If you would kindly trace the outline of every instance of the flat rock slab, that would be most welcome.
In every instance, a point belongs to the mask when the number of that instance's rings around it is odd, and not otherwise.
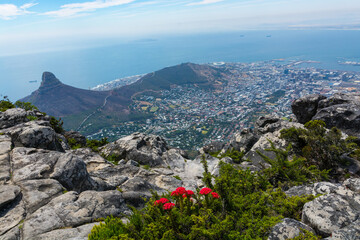
[[[57,229],[81,225],[92,222],[96,219],[109,216],[118,216],[123,213],[129,213],[129,210],[126,205],[121,193],[116,190],[112,191],[99,192],[93,191],[86,191],[79,194],[73,191],[64,194],[52,200],[46,205],[35,211],[24,223],[23,232],[25,240]]]
[[[23,195],[23,199],[26,203],[26,208],[28,213],[32,213],[41,207],[47,204],[52,199],[56,197],[62,193],[63,189],[62,185],[57,181],[53,179],[41,179],[37,180],[30,180],[19,182],[19,186],[21,186]]]
[[[360,219],[343,228],[333,232],[329,238],[325,238],[328,240],[355,240],[360,239]]]
[[[10,204],[7,208],[1,210],[0,215],[0,236],[2,235],[20,223],[24,218],[26,213],[25,212],[25,207],[23,202],[21,201],[14,201],[14,202]]]
[[[312,228],[308,226],[303,223],[296,220],[295,219],[285,218],[279,223],[274,226],[271,231],[270,236],[269,234],[268,240],[284,240],[291,239],[295,237],[299,236],[303,229],[304,229],[313,233],[315,233],[315,232]]]
[[[30,238],[29,240],[45,240],[43,239],[50,240],[67,240],[74,239],[78,240],[82,239],[86,240],[88,239],[88,235],[90,234],[92,229],[95,225],[99,225],[101,223],[89,223],[91,224],[87,224],[74,228],[60,229],[52,231]]]

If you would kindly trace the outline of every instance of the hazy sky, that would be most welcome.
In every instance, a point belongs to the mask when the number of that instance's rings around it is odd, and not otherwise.
[[[37,51],[45,51],[50,49],[91,44],[103,39],[110,39],[114,38],[126,40],[156,37],[160,35],[179,34],[187,34],[203,32],[226,32],[243,30],[302,29],[360,29],[360,0],[354,0],[96,0],[92,1],[70,0],[0,0],[0,55],[9,55]]]

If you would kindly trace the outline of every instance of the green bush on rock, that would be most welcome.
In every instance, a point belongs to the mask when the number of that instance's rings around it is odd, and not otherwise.
[[[144,209],[140,210],[133,209],[133,214],[128,217],[129,221],[124,224],[119,218],[109,217],[103,223],[94,227],[89,236],[89,240],[102,239],[200,239],[265,239],[272,227],[285,217],[300,219],[301,210],[303,205],[314,198],[313,196],[289,197],[279,188],[273,188],[271,184],[266,178],[248,170],[237,169],[229,164],[221,163],[219,177],[215,178],[214,189],[204,188],[195,193],[187,191],[181,187],[170,193],[159,196],[155,193]]]

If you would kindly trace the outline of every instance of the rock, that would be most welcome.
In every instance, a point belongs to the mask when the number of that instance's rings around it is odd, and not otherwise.
[[[142,177],[137,176],[127,180],[124,184],[121,185],[121,189],[126,192],[128,191],[133,192],[142,192],[148,195],[149,196],[151,196],[150,191],[150,190],[161,191],[162,191],[162,189],[151,183],[147,180]]]
[[[122,165],[110,166],[109,166],[105,168],[97,169],[93,171],[88,172],[92,178],[98,178],[103,180],[107,184],[109,189],[114,189],[118,186],[120,186],[130,178],[132,178],[141,170],[139,169],[141,168],[130,165],[120,164]]]
[[[170,191],[171,191],[177,188],[182,186],[182,181],[179,179],[175,178],[175,176],[160,175],[155,178],[155,185],[160,188]]]
[[[303,124],[309,121],[314,117],[317,112],[319,103],[322,100],[326,99],[326,97],[322,95],[316,94],[312,94],[314,95],[308,95],[304,97],[297,99],[293,102],[291,106],[292,110],[296,117],[298,122]]]
[[[66,138],[62,135],[57,133],[56,136],[57,139],[61,146],[64,150],[70,150],[70,145],[69,147],[68,142]]]
[[[249,159],[256,168],[262,169],[266,168],[270,166],[257,152],[258,151],[270,158],[273,159],[277,156],[273,151],[267,151],[264,149],[271,149],[271,145],[270,140],[274,144],[275,148],[280,148],[285,149],[288,144],[285,140],[280,138],[282,129],[294,127],[298,127],[299,128],[304,126],[298,123],[284,121],[278,119],[276,122],[276,118],[265,118],[261,117],[258,122],[256,132],[257,132],[262,134],[256,143],[252,147],[244,156],[245,159]]]
[[[138,167],[139,165],[139,163],[135,161],[131,160],[130,160],[125,164],[130,165]]]
[[[170,149],[170,150],[164,153],[162,157],[163,161],[164,162],[166,166],[170,167],[173,171],[180,172],[184,171],[185,165],[188,160],[183,157],[180,152],[176,149]]]
[[[127,192],[123,192],[123,197],[125,201],[125,203],[133,206],[137,208],[142,208],[144,207],[146,203],[150,198],[149,194],[146,194],[142,192],[126,191]]]
[[[93,152],[90,148],[78,148],[80,149],[72,150],[70,151],[79,158],[83,160],[86,164],[87,170],[90,172],[98,170],[109,167],[114,165],[111,163],[110,163],[102,157],[97,153]]]
[[[305,204],[302,211],[302,222],[310,226],[314,229],[320,234],[325,237],[330,236],[331,233],[344,227],[350,224],[354,221],[359,218],[360,214],[360,199],[354,200],[353,195],[352,197],[346,196],[342,196],[335,193],[329,193],[331,194],[324,195],[317,198],[312,201]]]
[[[345,227],[340,229],[333,232],[332,231],[331,237],[325,239],[330,240],[355,240],[360,239],[360,219],[359,219]]]
[[[102,148],[101,153],[107,156],[111,155],[115,155],[119,157],[119,159],[133,160],[143,165],[156,166],[163,164],[162,157],[163,153],[167,151],[168,149],[167,145],[164,139],[158,136],[152,135],[146,135],[142,133],[135,133],[120,139],[113,143],[109,143]]]
[[[10,156],[9,154],[11,150],[12,145],[10,137],[5,135],[0,135],[0,183],[3,183],[9,180],[10,180]]]
[[[55,230],[41,234],[31,238],[30,240],[44,240],[42,239],[51,240],[80,240],[86,240],[88,239],[88,235],[90,234],[93,227],[100,224],[101,223],[89,223],[91,224],[86,224],[75,228],[71,228],[61,229]]]
[[[32,213],[49,202],[54,198],[62,194],[63,188],[61,184],[57,181],[53,179],[39,179],[33,180],[22,181],[17,184],[22,188],[23,198],[26,204],[26,209],[28,213]]]
[[[353,135],[359,137],[360,135],[360,104],[341,104],[339,105],[335,105],[320,109],[313,118],[313,120],[321,120],[325,122],[327,128],[337,127],[344,132],[350,135]]]
[[[90,189],[97,189],[97,185],[90,177],[86,169],[86,164],[80,159],[70,153],[63,153],[40,149],[28,148],[15,148],[12,152],[12,162],[13,176],[12,181],[17,182],[26,180],[52,178],[58,180],[63,186],[69,190],[82,191]]]
[[[11,229],[12,230],[7,231],[4,235],[0,236],[1,239],[4,240],[20,240],[21,238],[20,230],[18,226],[16,226]]]
[[[255,123],[255,133],[259,134],[263,134],[269,132],[273,132],[277,129],[279,125],[277,123],[281,122],[281,119],[280,121],[279,117],[271,115],[265,115],[267,116],[263,116],[259,117]]]
[[[26,219],[23,226],[24,239],[30,239],[41,234],[49,232],[57,229],[81,225],[92,222],[96,219],[109,216],[118,216],[123,213],[129,213],[121,193],[116,190],[112,191],[99,192],[93,191],[86,191],[79,194],[75,192],[69,192],[53,199],[46,205],[37,210]]]
[[[343,186],[344,186],[351,190],[352,191],[356,192],[356,193],[360,194],[360,178],[350,178],[346,180],[345,180],[343,184]]]
[[[206,153],[207,154],[218,152],[222,150],[225,145],[223,142],[215,141],[202,147],[200,151],[200,154]]]
[[[21,191],[19,187],[14,185],[0,185],[0,211],[10,203],[16,199],[19,195]]]
[[[315,233],[315,232],[312,228],[308,226],[303,223],[293,219],[288,218],[284,218],[281,222],[277,224],[272,228],[268,238],[270,240],[285,240],[294,238],[300,235],[303,231],[304,230],[306,230],[310,232]]]
[[[82,146],[86,146],[86,137],[84,136],[80,133],[76,131],[66,131],[64,134],[65,138],[68,139],[73,139],[75,142],[75,144],[80,144]]]
[[[0,112],[0,129],[3,129],[12,127],[16,125],[27,121],[27,113],[24,109],[18,108],[12,108],[14,109],[9,109],[4,112]]]
[[[13,127],[8,129],[2,130],[2,132],[5,132],[11,137],[13,145],[16,147],[42,148],[43,149],[54,150],[64,152],[63,148],[62,148],[60,143],[54,130],[50,126],[49,121],[30,121],[30,122],[19,124]]]
[[[232,149],[232,148],[238,151],[248,152],[252,147],[259,139],[259,136],[254,133],[252,129],[245,129],[240,132],[235,133],[233,139],[230,144],[229,148]]]
[[[336,105],[347,104],[352,103],[356,104],[360,102],[360,95],[358,94],[350,94],[340,93],[336,93],[331,96],[327,98],[322,99],[319,103],[318,105],[318,109],[321,109]]]
[[[20,223],[24,218],[26,214],[25,209],[24,203],[22,202],[20,198],[18,198],[10,204],[8,204],[6,208],[1,209],[0,214],[0,236],[2,235]]]

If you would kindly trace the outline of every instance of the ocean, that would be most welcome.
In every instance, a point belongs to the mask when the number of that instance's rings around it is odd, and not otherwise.
[[[98,47],[46,52],[22,55],[0,57],[0,96],[8,96],[13,101],[26,96],[38,88],[41,82],[42,72],[47,71],[53,72],[63,83],[77,87],[87,89],[118,78],[152,72],[165,67],[187,62],[199,63],[220,62],[250,62],[265,61],[275,59],[300,60],[311,60],[321,62],[311,65],[319,68],[354,71],[360,71],[360,66],[341,65],[337,62],[350,61],[360,62],[360,31],[315,31],[295,30],[293,31],[249,31],[212,34],[199,34],[176,36],[161,36],[148,39],[140,39],[135,41],[117,44],[116,39],[110,44]]]

